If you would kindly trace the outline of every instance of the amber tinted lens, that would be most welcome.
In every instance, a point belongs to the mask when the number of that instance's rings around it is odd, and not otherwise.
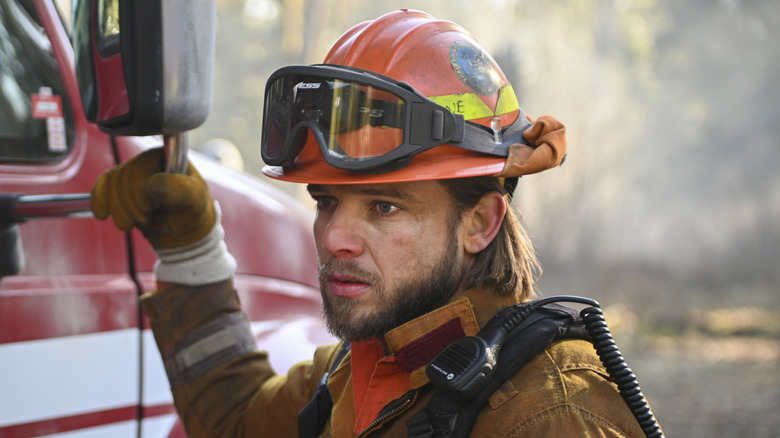
[[[403,118],[405,107],[404,101],[390,92],[355,82],[301,75],[278,77],[269,87],[266,94],[263,151],[265,158],[272,160],[279,159],[292,151],[300,151],[306,138],[297,134],[300,123],[305,122],[309,129],[318,129],[325,143],[324,147],[332,158],[347,162],[358,161],[379,157],[403,144]]]

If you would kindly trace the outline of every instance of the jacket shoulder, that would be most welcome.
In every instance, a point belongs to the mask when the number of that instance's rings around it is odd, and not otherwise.
[[[596,354],[592,345],[585,340],[569,339],[554,342],[525,365],[490,398],[488,404],[479,415],[472,436],[605,436],[610,437],[643,436],[641,429]]]

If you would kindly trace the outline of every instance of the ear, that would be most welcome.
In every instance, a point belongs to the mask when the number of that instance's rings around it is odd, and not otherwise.
[[[475,254],[483,250],[493,241],[499,230],[505,216],[507,208],[506,202],[504,198],[499,192],[493,191],[485,194],[474,208],[465,214],[463,224],[464,228],[463,241],[462,239],[464,250],[468,253]]]

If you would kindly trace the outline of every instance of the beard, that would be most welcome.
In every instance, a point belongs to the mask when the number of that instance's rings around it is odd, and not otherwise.
[[[378,276],[359,267],[352,261],[332,259],[320,267],[319,273],[320,287],[323,300],[323,309],[327,328],[333,335],[346,342],[351,342],[383,337],[390,330],[438,308],[445,304],[452,298],[461,282],[463,273],[463,262],[457,251],[455,239],[451,239],[443,256],[425,277],[410,278],[391,291],[386,290],[385,285]],[[334,296],[326,293],[327,282],[330,274],[336,271],[359,279],[372,286],[375,296],[378,310],[369,315],[362,317],[352,316],[360,305],[357,299]]]

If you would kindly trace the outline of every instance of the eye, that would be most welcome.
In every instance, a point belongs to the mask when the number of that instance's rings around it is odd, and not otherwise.
[[[315,201],[316,201],[317,205],[317,209],[326,209],[331,207],[335,205],[335,200],[333,197],[321,195],[312,196]]]
[[[376,208],[380,213],[385,214],[391,214],[397,211],[398,207],[392,203],[383,201],[379,201],[376,205]]]

